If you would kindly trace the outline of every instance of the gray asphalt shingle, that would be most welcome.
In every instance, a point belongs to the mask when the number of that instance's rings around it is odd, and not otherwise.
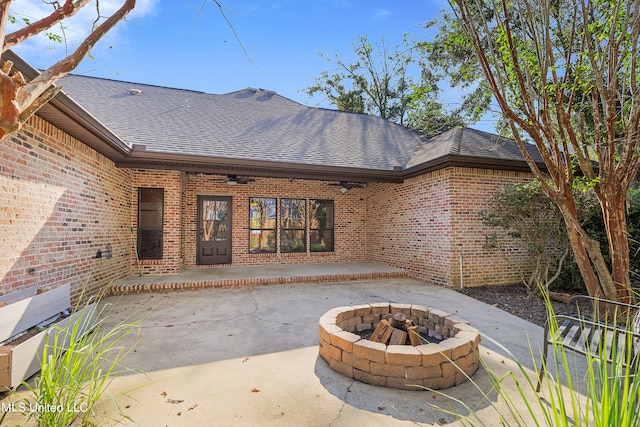
[[[453,155],[478,159],[487,159],[487,164],[493,160],[518,161],[523,161],[523,156],[517,144],[514,140],[502,137],[482,131],[470,128],[456,127],[431,138],[424,144],[418,147],[406,164],[407,167],[416,166],[449,155]],[[536,162],[543,162],[542,158],[534,145],[526,143],[526,148]]]
[[[390,171],[399,166],[405,169],[452,155],[485,160],[488,168],[494,160],[521,162],[523,158],[515,141],[470,128],[454,128],[426,141],[416,132],[374,116],[305,106],[272,92],[248,88],[227,94],[217,95],[194,91],[75,75],[68,75],[59,82],[67,94],[130,146],[134,144],[144,145],[149,152],[172,154],[187,154],[206,157],[245,160],[271,161],[305,165],[318,165]],[[542,160],[535,147],[531,145],[530,151],[538,162]]]
[[[127,143],[145,145],[148,151],[243,159],[280,161],[290,163],[363,168],[367,169],[390,170],[395,166],[402,166],[423,140],[416,132],[373,116],[308,107],[273,93],[246,89],[222,95],[216,95],[193,91],[89,77],[70,75],[59,81],[66,93]],[[141,94],[131,94],[130,89],[140,90]]]

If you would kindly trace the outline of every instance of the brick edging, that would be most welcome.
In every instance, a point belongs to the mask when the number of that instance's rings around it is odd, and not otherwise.
[[[305,276],[284,276],[249,278],[172,282],[166,283],[113,284],[110,288],[109,295],[115,295],[131,294],[151,292],[195,290],[209,288],[238,288],[250,286],[257,286],[277,284],[314,283],[361,280],[374,279],[407,277],[406,271],[398,271],[396,272],[379,272],[336,274]]]

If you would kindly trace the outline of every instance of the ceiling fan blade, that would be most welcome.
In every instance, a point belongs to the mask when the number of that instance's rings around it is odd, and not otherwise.
[[[337,186],[343,188],[349,189],[358,188],[364,188],[365,184],[364,183],[354,182],[341,181],[337,183],[330,183],[327,185],[332,186]]]

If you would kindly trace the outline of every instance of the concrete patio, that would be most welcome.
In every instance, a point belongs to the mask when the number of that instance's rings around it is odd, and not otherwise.
[[[110,323],[131,316],[142,319],[138,346],[126,359],[127,367],[141,369],[145,373],[120,376],[109,388],[115,394],[134,390],[117,399],[124,412],[140,425],[194,426],[283,425],[327,426],[378,425],[459,425],[456,417],[436,409],[433,405],[469,415],[459,404],[427,391],[409,391],[376,387],[354,381],[331,370],[318,355],[318,318],[332,307],[373,302],[415,303],[439,308],[467,319],[484,334],[498,339],[528,368],[532,368],[531,349],[538,355],[542,336],[542,328],[452,290],[433,286],[407,277],[373,280],[219,289],[215,288],[184,292],[142,294],[108,297],[105,302],[114,306]],[[484,401],[476,386],[486,391],[491,386],[487,373],[481,368],[471,381],[447,390],[447,394],[475,408],[479,417],[488,425],[499,425],[495,406],[501,406],[494,395],[491,402]],[[485,339],[481,346],[481,357],[497,375],[517,368],[503,349]],[[101,409],[114,410],[113,404],[107,403]],[[119,420],[127,425],[136,425],[125,420]]]
[[[109,387],[127,420],[118,415],[114,403],[107,399],[98,406],[101,425],[180,426],[214,425],[219,426],[272,426],[293,425],[316,426],[351,426],[460,425],[455,416],[441,411],[438,407],[468,416],[469,412],[454,401],[428,391],[410,391],[377,387],[355,381],[332,371],[318,355],[318,318],[327,311],[338,306],[378,302],[421,304],[459,315],[487,336],[495,338],[509,349],[512,355],[483,336],[479,355],[496,375],[518,370],[511,355],[526,366],[531,378],[535,378],[531,352],[538,356],[542,337],[542,328],[450,289],[430,285],[404,276],[364,280],[221,288],[211,287],[196,290],[131,294],[105,297],[106,327],[125,319],[142,321],[139,336],[129,338],[125,346],[137,345],[124,361],[128,368],[142,371],[118,376]],[[466,403],[486,425],[500,425],[498,410],[503,407],[494,394],[487,402],[477,388],[488,391],[491,385],[487,372],[482,368],[467,382],[446,390],[447,395]],[[288,266],[280,274],[289,275],[304,267]],[[517,400],[518,392],[509,384],[509,394]],[[365,272],[376,267],[357,266]],[[211,274],[212,270],[203,270],[197,274]],[[526,416],[524,401],[519,404]],[[345,266],[335,266],[334,273]]]

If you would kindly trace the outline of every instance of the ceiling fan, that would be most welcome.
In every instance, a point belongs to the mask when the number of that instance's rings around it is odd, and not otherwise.
[[[223,182],[230,186],[232,186],[240,184],[247,184],[256,180],[254,178],[244,177],[232,174],[230,174],[225,177],[227,178],[221,178],[223,177],[213,179],[213,181],[219,182]]]
[[[355,188],[364,188],[366,184],[358,182],[341,181],[337,183],[331,183],[327,185],[331,186],[335,186],[340,187],[340,192],[345,193],[349,190]]]
[[[238,176],[236,175],[230,175],[232,174],[228,175],[227,176],[226,184],[231,186],[241,184],[247,184],[256,180],[252,178]]]

